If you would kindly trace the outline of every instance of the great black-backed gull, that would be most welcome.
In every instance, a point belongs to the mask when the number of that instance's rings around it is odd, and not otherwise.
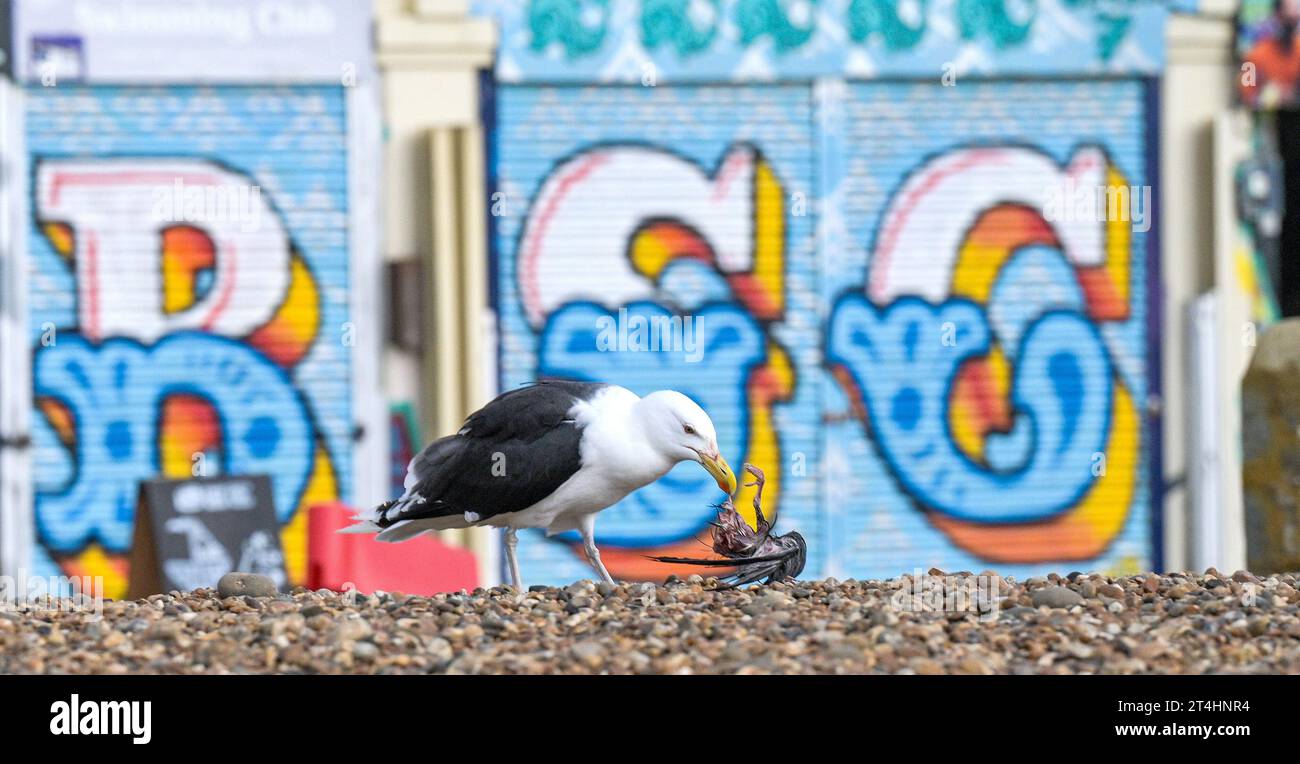
[[[548,535],[578,529],[590,564],[606,582],[613,583],[594,541],[594,516],[636,490],[660,478],[679,462],[697,461],[729,497],[736,489],[736,476],[718,451],[715,427],[706,413],[688,397],[676,391],[659,391],[640,397],[618,385],[551,379],[504,393],[470,416],[457,433],[432,442],[409,463],[402,496],[358,517],[344,532],[375,532],[379,541],[403,541],[424,532],[484,525],[506,528],[505,547],[513,586],[523,591],[516,554],[518,528],[542,528]]]

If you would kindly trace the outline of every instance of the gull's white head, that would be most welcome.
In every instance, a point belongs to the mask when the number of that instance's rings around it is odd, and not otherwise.
[[[676,391],[665,390],[652,393],[642,398],[639,407],[647,440],[659,451],[673,462],[697,461],[713,476],[721,490],[730,495],[736,490],[736,476],[719,451],[715,427],[706,412],[690,398]]]

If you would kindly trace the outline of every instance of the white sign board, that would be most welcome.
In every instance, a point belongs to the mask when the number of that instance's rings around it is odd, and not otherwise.
[[[13,57],[16,77],[23,82],[159,83],[324,82],[355,84],[370,71],[371,29],[370,3],[359,0],[15,0]]]

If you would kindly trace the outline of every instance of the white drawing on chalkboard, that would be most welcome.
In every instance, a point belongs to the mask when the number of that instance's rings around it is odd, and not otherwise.
[[[201,512],[217,512],[239,510],[251,510],[257,505],[251,482],[219,483],[190,483],[180,484],[173,493],[173,503],[178,513],[185,514],[193,514]]]
[[[248,536],[242,544],[238,570],[267,575],[282,589],[287,583],[283,564],[283,555],[274,538],[266,530],[257,530]]]
[[[167,578],[183,591],[206,587],[214,587],[220,577],[232,569],[230,556],[222,545],[199,519],[191,517],[174,517],[166,520],[164,527],[168,533],[186,536],[189,553],[188,558],[165,560],[163,566]]]

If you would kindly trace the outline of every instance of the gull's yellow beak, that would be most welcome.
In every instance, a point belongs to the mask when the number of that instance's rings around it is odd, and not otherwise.
[[[699,461],[706,471],[716,480],[718,487],[730,496],[736,491],[737,483],[736,477],[732,469],[721,455],[712,456],[701,452]]]

